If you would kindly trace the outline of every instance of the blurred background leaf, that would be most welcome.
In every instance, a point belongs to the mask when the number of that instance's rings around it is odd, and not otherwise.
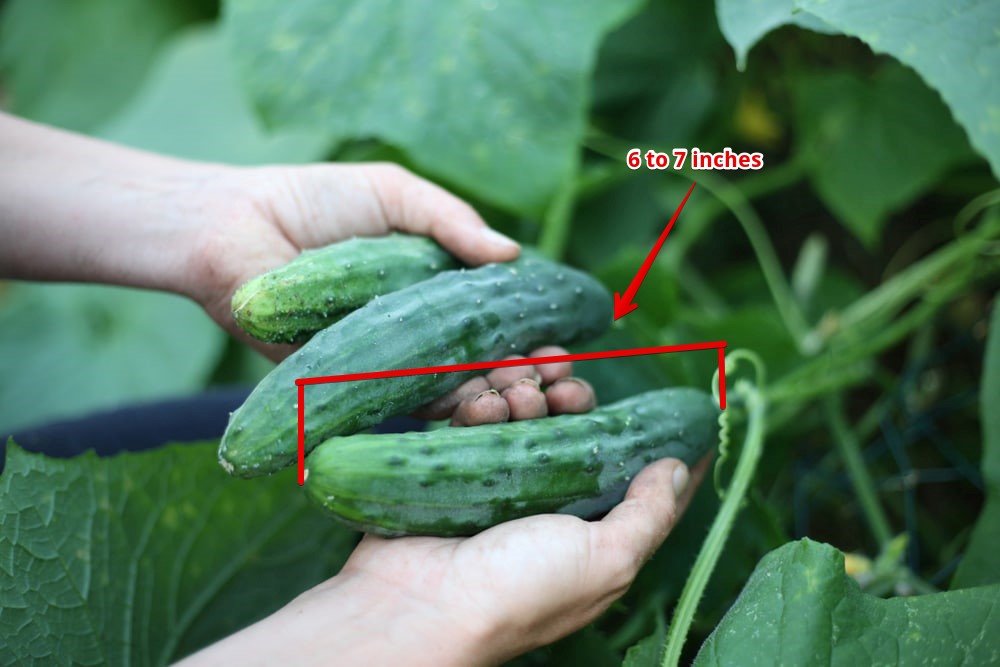
[[[929,0],[890,0],[873,4],[865,0],[755,0],[748,2],[733,0],[715,0],[721,29],[735,51],[740,69],[744,67],[749,49],[771,30],[783,25],[792,24],[830,34],[838,32],[862,40],[877,53],[890,55],[914,69],[929,86],[939,92],[959,123],[968,134],[971,143],[989,162],[995,176],[1000,176],[1000,87],[995,70],[1000,58],[1000,42],[995,34],[1000,21],[1000,5],[992,0],[957,0],[948,4]]]
[[[849,70],[807,75],[795,85],[798,136],[797,149],[802,153],[812,182],[821,198],[847,227],[869,247],[877,242],[888,215],[907,205],[956,165],[974,158],[963,135],[938,97],[912,71],[889,62],[867,77]]]
[[[188,23],[212,19],[217,10],[215,0],[7,0],[0,8],[0,71],[11,111],[30,119],[74,130],[91,130],[125,103],[138,87],[161,46],[172,33]]]
[[[709,3],[697,2],[648,2],[642,10],[608,35],[601,46],[592,84],[592,123],[605,132],[637,141],[654,142],[653,147],[663,150],[691,143],[708,120],[720,93],[718,86],[719,73],[712,65],[711,56],[722,43]]]
[[[320,129],[337,138],[377,137],[402,149],[417,166],[484,200],[519,214],[538,215],[574,170],[586,120],[587,82],[602,35],[638,9],[638,0],[581,5],[563,0],[540,4],[526,0],[499,3],[468,0],[445,4],[423,0],[402,5],[384,0],[341,2],[334,6],[320,0],[255,0],[225,3],[224,16],[245,81],[269,125],[280,127],[302,126]]]
[[[793,25],[825,33],[836,32],[813,14],[797,9],[795,0],[716,0],[715,4],[720,30],[735,52],[737,65],[740,70],[745,69],[747,56],[751,48],[768,33],[782,26]]]
[[[272,132],[264,130],[239,83],[231,57],[218,26],[209,25],[190,28],[176,33],[163,47],[131,102],[95,133],[102,138],[139,148],[190,159],[227,162],[232,164],[303,163],[321,159],[328,154],[331,143],[322,132],[303,130]]]
[[[195,303],[174,295],[103,286],[8,283],[0,294],[0,437],[6,437],[11,431],[52,419],[76,416],[95,410],[144,400],[190,394],[205,386],[218,361],[227,337]]]
[[[997,65],[1000,61],[1000,40],[996,34],[1000,23],[1000,4],[992,0],[953,0],[944,4],[933,0],[886,0],[876,3],[865,0],[796,0],[796,6],[815,15],[831,26],[866,43],[877,53],[887,53],[915,70],[929,86],[938,91],[968,135],[972,145],[988,160],[996,177],[1000,178],[1000,79],[997,75]]]
[[[1000,393],[1000,308],[994,307],[983,366],[979,397],[982,434],[982,452],[980,466],[986,490],[986,500],[973,529],[966,552],[951,583],[953,589],[1000,583],[1000,520],[1000,413],[993,404]]]

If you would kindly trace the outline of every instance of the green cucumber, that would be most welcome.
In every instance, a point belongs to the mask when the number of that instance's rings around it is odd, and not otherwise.
[[[317,447],[306,460],[306,493],[341,521],[359,530],[390,536],[409,534],[443,536],[469,535],[508,520],[541,513],[566,513],[589,519],[605,512],[622,499],[631,479],[647,464],[659,458],[677,457],[692,465],[718,444],[718,409],[710,394],[693,389],[673,388],[643,393],[583,414],[470,427],[448,427],[432,431],[397,434],[363,434],[331,439]]]
[[[270,343],[296,343],[306,341],[313,335],[374,298],[427,279],[442,271],[460,267],[460,263],[430,238],[400,234],[373,238],[355,238],[321,248],[306,250],[290,263],[248,281],[235,292],[231,306],[234,319],[243,330],[255,338]]]
[[[248,477],[274,472],[297,461],[297,389],[294,381],[298,378],[489,361],[549,344],[566,345],[598,337],[611,323],[612,301],[606,289],[590,276],[527,252],[514,262],[443,272],[430,279],[377,298],[322,331],[268,374],[231,418],[219,448],[220,463],[233,475]],[[451,372],[382,379],[305,386],[305,451],[333,436],[354,434],[395,415],[406,414],[457,387],[474,373]]]

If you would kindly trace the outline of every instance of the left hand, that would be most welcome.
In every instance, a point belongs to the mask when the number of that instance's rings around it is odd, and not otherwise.
[[[192,197],[179,204],[178,217],[201,220],[183,291],[200,303],[219,324],[243,340],[249,340],[236,327],[230,312],[230,297],[244,281],[293,260],[304,249],[322,246],[356,236],[380,236],[395,230],[431,236],[466,264],[477,265],[492,261],[508,261],[518,257],[519,245],[489,228],[471,206],[443,189],[394,164],[326,164],[248,168],[223,167],[206,172]],[[256,348],[276,360],[288,355],[293,347],[255,344]]]

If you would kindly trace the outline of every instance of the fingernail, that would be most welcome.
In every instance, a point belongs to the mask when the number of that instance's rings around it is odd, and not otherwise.
[[[676,467],[673,473],[673,483],[675,495],[679,496],[684,493],[688,485],[690,477],[687,466],[682,463]]]
[[[557,380],[550,386],[554,386],[567,383],[570,383],[578,385],[586,389],[593,389],[589,382],[576,376],[567,376],[569,377],[564,377]]]
[[[482,227],[480,230],[481,235],[490,243],[494,245],[519,247],[519,244],[513,240],[489,227]]]

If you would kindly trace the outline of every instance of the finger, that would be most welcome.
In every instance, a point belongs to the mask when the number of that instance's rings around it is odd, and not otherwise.
[[[690,483],[690,474],[684,463],[676,459],[664,459],[648,465],[632,482],[623,501],[613,508],[596,526],[596,541],[597,547],[618,577],[630,581],[641,566],[660,546],[675,524],[680,514],[679,496],[683,496]]]
[[[475,426],[488,423],[504,422],[508,420],[510,412],[508,403],[500,395],[496,390],[491,389],[480,394],[473,399],[462,401],[456,409],[451,422],[451,426]]]
[[[492,388],[501,391],[509,387],[519,380],[526,378],[537,379],[537,372],[535,367],[529,363],[522,366],[504,367],[493,369],[487,374],[486,378]],[[510,355],[504,360],[527,359],[522,355]]]
[[[432,420],[445,419],[451,416],[462,401],[472,399],[481,393],[490,389],[490,385],[485,376],[477,376],[465,382],[455,390],[423,406],[414,412],[414,416],[419,419]]]
[[[562,378],[569,377],[572,373],[572,362],[554,362],[552,363],[540,364],[535,367],[541,378],[541,384],[546,385],[551,384]],[[558,346],[544,346],[533,351],[529,354],[531,358],[554,356],[561,356],[569,354],[567,350]]]
[[[596,396],[592,386],[584,380],[575,377],[561,378],[546,389],[545,394],[548,404],[549,413],[553,415],[564,414],[577,414],[586,412],[593,409],[596,405]]]
[[[546,397],[542,392],[537,381],[530,378],[524,378],[516,382],[502,392],[502,397],[509,405],[509,417],[511,421],[534,419],[544,417],[548,414]]]
[[[369,181],[372,192],[380,204],[388,226],[401,231],[431,236],[461,260],[472,265],[513,260],[519,255],[520,247],[516,242],[490,228],[470,205],[442,188],[396,165],[381,164],[370,166]]]

